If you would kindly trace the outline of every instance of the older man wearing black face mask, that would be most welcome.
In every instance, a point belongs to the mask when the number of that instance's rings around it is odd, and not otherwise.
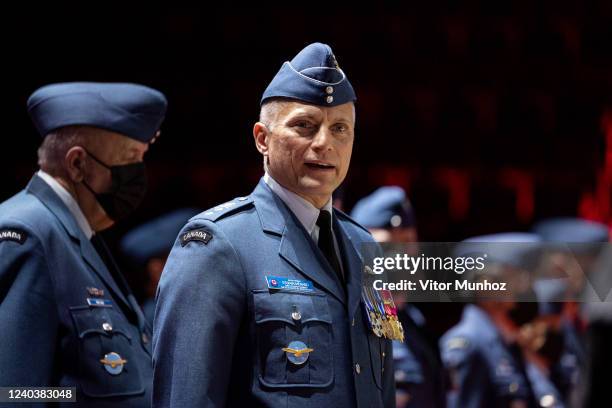
[[[142,200],[146,187],[143,158],[150,144],[159,134],[159,127],[164,117],[167,103],[163,94],[150,88],[134,84],[66,83],[46,86],[36,91],[28,101],[28,111],[44,140],[38,152],[40,169],[24,190],[0,205],[0,368],[0,387],[75,387],[72,393],[56,394],[65,399],[70,395],[82,406],[150,407],[152,374],[150,351],[150,330],[134,297],[98,233],[128,215]]]

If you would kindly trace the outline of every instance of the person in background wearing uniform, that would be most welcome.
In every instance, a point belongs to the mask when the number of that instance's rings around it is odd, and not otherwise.
[[[0,386],[49,386],[76,387],[77,405],[85,407],[148,407],[151,403],[152,368],[150,349],[150,330],[138,305],[99,233],[127,216],[139,205],[145,194],[146,182],[143,158],[157,134],[166,112],[166,98],[158,91],[141,85],[116,83],[64,83],[45,86],[33,93],[28,100],[28,111],[43,140],[38,152],[39,169],[24,190],[0,205],[0,368]]]
[[[475,273],[471,281],[480,281],[485,278],[490,282],[507,282],[507,293],[475,293],[475,303],[465,307],[461,321],[441,338],[440,347],[442,358],[450,380],[448,406],[464,408],[497,407],[537,407],[539,404],[527,372],[527,365],[519,341],[520,327],[532,320],[537,316],[537,304],[532,293],[527,271],[531,269],[532,259],[540,241],[538,235],[523,233],[503,233],[470,238],[457,245],[455,256],[487,255],[484,270]]]
[[[612,247],[608,241],[602,248],[592,272],[594,286],[600,289],[600,293],[605,293],[605,297],[601,296],[594,297],[592,293],[582,298],[586,307],[584,311],[589,323],[585,337],[586,351],[586,361],[583,368],[581,377],[576,390],[573,394],[571,400],[575,407],[594,407],[601,406],[601,402],[609,400],[609,382],[604,375],[612,364],[612,351],[610,347],[612,343],[612,273]]]
[[[374,192],[358,201],[351,212],[351,216],[357,221],[366,226],[374,238],[377,242],[400,243],[414,243],[418,242],[418,237],[416,221],[413,208],[405,193],[404,189],[398,186],[384,186],[375,190]]]
[[[142,305],[143,312],[148,323],[152,328],[155,309],[155,297],[157,286],[168,256],[178,233],[188,220],[199,212],[195,209],[183,208],[168,213],[147,222],[131,230],[121,239],[119,247],[124,257],[130,265],[130,270],[140,271],[146,277],[145,299]]]
[[[444,371],[442,367],[436,340],[432,341],[427,330],[427,320],[417,305],[410,304],[396,296],[395,301],[399,308],[398,315],[405,332],[405,342],[393,341],[394,373],[396,384],[396,404],[397,408],[412,407],[445,407],[445,397]],[[418,237],[414,212],[404,190],[397,186],[384,186],[358,201],[351,212],[353,219],[367,228],[378,242],[392,245],[406,243],[417,244]]]
[[[328,45],[316,43],[307,46],[290,61],[285,62],[265,91],[261,100],[260,120],[253,127],[255,145],[263,157],[265,174],[251,195],[229,201],[192,218],[180,233],[170,255],[159,284],[154,331],[154,407],[354,407],[373,408],[394,406],[394,390],[391,341],[375,336],[369,326],[362,308],[362,243],[376,244],[366,229],[332,206],[332,193],[340,184],[348,171],[354,139],[356,98],[353,89]]]
[[[602,253],[606,251],[609,238],[609,228],[605,224],[573,217],[560,217],[543,220],[534,225],[533,232],[539,235],[547,244],[548,250],[543,262],[542,274],[551,278],[560,280],[568,287],[565,296],[566,301],[562,304],[561,319],[561,327],[564,347],[562,356],[552,369],[554,381],[566,401],[582,401],[576,406],[590,406],[597,403],[591,396],[597,394],[601,395],[608,392],[607,382],[598,382],[600,376],[595,373],[607,368],[608,361],[603,358],[607,353],[609,345],[603,340],[608,337],[603,330],[595,334],[601,328],[606,326],[594,322],[594,315],[604,316],[608,314],[607,301],[603,302],[612,286],[609,278],[610,262],[600,263]],[[587,358],[587,341],[592,343],[589,349],[594,358]],[[594,271],[598,265],[603,268],[603,272]],[[595,389],[601,390],[592,394]]]
[[[564,338],[562,328],[562,311],[567,289],[566,283],[559,279],[545,278],[540,277],[534,281],[533,287],[538,303],[538,314],[535,319],[523,325],[520,330],[519,341],[523,348],[524,354],[528,362],[527,371],[537,399],[542,407],[552,407],[561,408],[565,406],[567,402],[557,387],[557,373],[555,369],[563,357],[564,351]]]

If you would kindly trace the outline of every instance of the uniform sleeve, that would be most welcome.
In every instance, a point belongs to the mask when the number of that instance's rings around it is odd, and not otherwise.
[[[246,303],[244,274],[237,254],[218,226],[209,221],[199,220],[190,223],[180,233],[162,274],[158,289],[154,328],[153,347],[154,372],[153,407],[224,407],[228,390],[234,346]]]
[[[391,407],[395,406],[395,384],[394,371],[393,352],[392,341],[389,340],[385,342],[385,357],[383,363],[384,368],[382,381],[383,389],[383,401],[385,407]]]
[[[442,359],[445,369],[449,378],[450,388],[448,391],[447,406],[450,408],[478,408],[486,406],[491,403],[487,399],[487,392],[489,380],[486,369],[486,365],[482,357],[476,348],[471,344],[469,340],[463,337],[450,337],[448,338],[443,338],[440,343]]]
[[[0,226],[0,264],[0,322],[2,322],[0,332],[0,386],[52,386],[52,378],[58,320],[52,285],[42,246],[38,238],[33,234],[31,229],[18,222],[3,222]]]

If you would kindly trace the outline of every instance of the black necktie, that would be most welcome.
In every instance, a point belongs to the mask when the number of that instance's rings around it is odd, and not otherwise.
[[[125,279],[114,260],[111,253],[103,239],[99,234],[94,234],[90,240],[103,262],[106,266],[113,279],[123,294],[127,298],[131,295],[131,291]]]
[[[102,237],[98,234],[94,234],[90,240],[93,246],[107,268],[109,272],[113,275],[113,278],[115,278],[115,265],[111,255]],[[117,279],[114,280],[117,281]]]
[[[332,268],[336,273],[341,282],[344,282],[341,267],[335,249],[332,231],[331,218],[331,214],[325,210],[321,210],[316,223],[319,227],[318,246],[322,252]]]

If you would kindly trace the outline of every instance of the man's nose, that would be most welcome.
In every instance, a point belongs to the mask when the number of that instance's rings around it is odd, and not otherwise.
[[[314,137],[313,141],[311,145],[314,150],[327,150],[331,149],[332,134],[331,134],[330,130],[322,126],[318,130]]]

